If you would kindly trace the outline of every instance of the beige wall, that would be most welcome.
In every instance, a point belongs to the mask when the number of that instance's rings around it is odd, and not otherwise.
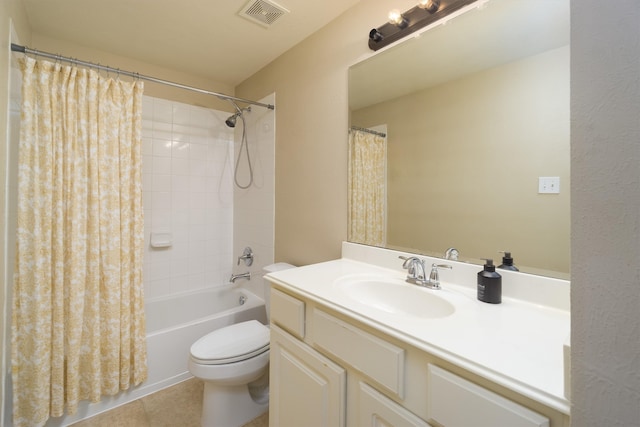
[[[85,61],[104,65],[186,85],[233,96],[233,87],[201,77],[170,69],[153,65],[134,59],[121,56],[72,43],[47,37],[37,34],[33,34],[32,43],[27,47],[68,57],[78,58]],[[226,111],[234,111],[229,101],[223,101],[215,97],[175,88],[168,86],[146,81],[144,94],[149,96]]]
[[[9,136],[8,132],[9,82],[11,60],[10,44],[12,40],[11,29],[12,25],[21,43],[30,43],[30,27],[20,0],[1,0],[0,5],[0,127],[2,146],[0,150],[0,197],[2,208],[2,215],[0,215],[0,234],[2,241],[0,248],[0,351],[1,356],[0,361],[0,423],[5,419],[4,414],[5,409],[4,404],[8,362],[8,355],[4,348],[8,345],[8,336],[7,332],[8,324],[6,316],[7,311],[6,306],[10,304],[7,287],[9,283],[6,270],[6,258],[7,230],[6,213],[8,208],[6,204],[7,192],[7,161]]]
[[[236,96],[258,98],[276,91],[276,200],[275,253],[276,261],[286,261],[295,264],[306,264],[340,257],[341,242],[347,237],[347,130],[348,122],[347,71],[349,66],[371,54],[366,44],[369,30],[384,23],[388,11],[393,8],[407,9],[416,3],[409,1],[369,0],[359,4],[296,46],[236,88]]]
[[[565,47],[497,67],[409,95],[351,112],[351,124],[362,127],[386,124],[388,136],[388,215],[387,244],[392,247],[416,249],[440,257],[448,247],[455,246],[465,259],[500,258],[499,250],[511,251],[520,267],[530,271],[549,270],[569,274],[569,48]],[[562,190],[558,195],[538,195],[539,176],[559,176]]]

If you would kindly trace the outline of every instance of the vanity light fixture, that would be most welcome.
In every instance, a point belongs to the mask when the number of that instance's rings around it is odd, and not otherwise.
[[[430,24],[435,22],[460,9],[479,0],[418,0],[418,5],[401,14],[398,10],[392,10],[389,14],[389,21],[377,28],[372,29],[369,33],[369,39],[368,44],[370,48],[375,51],[396,41]]]

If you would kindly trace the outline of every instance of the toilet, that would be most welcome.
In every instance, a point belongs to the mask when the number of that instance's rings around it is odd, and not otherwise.
[[[240,427],[268,410],[269,394],[268,374],[269,352],[269,328],[256,320],[242,322],[218,329],[200,338],[191,346],[188,366],[191,374],[204,381],[203,408],[201,423],[202,427]],[[264,274],[295,267],[285,263],[277,263],[266,266],[263,270]],[[268,320],[269,318],[269,282],[264,279],[265,299]]]

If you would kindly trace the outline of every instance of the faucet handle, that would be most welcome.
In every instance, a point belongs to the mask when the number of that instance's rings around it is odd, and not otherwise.
[[[454,268],[450,265],[446,264],[439,264],[433,263],[429,279],[429,286],[433,289],[440,289],[439,275],[438,270],[440,268],[445,268],[450,269]]]
[[[245,247],[242,255],[238,257],[237,261],[237,265],[240,265],[241,260],[243,260],[245,264],[245,266],[251,266],[254,258],[252,250],[250,247]]]

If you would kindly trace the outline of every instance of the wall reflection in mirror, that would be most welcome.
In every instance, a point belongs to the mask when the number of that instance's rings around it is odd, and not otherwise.
[[[570,260],[569,227],[569,0],[491,0],[471,8],[448,22],[379,52],[349,69],[350,124],[355,127],[385,129],[384,147],[376,149],[384,155],[381,175],[362,177],[362,169],[372,172],[355,141],[362,131],[350,131],[349,241],[443,257],[447,248],[456,247],[460,259],[479,263],[481,258],[494,258],[499,265],[502,255],[497,251],[509,251],[520,271],[568,279]],[[539,177],[559,177],[559,194],[539,194]],[[376,223],[382,230],[367,230],[367,225]]]

